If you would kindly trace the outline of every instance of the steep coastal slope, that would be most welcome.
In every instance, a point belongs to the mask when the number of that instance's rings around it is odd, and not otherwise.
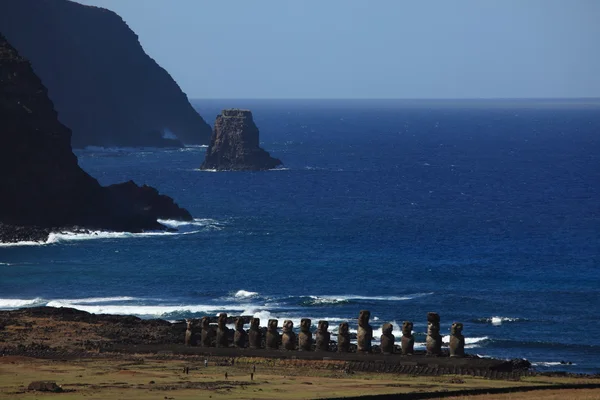
[[[19,51],[22,56],[30,60],[34,70],[46,87],[59,115],[59,120],[73,131],[72,145],[75,149],[91,145],[104,146],[176,146],[182,144],[208,144],[211,128],[193,108],[185,95],[169,74],[144,52],[136,35],[118,15],[106,9],[84,5],[66,0],[1,0],[0,5],[0,31]],[[179,140],[170,140],[162,137],[170,132]]]
[[[43,240],[52,229],[74,226],[97,229],[128,231],[135,232],[150,229],[165,229],[156,218],[168,218],[190,220],[191,216],[187,211],[178,207],[169,197],[160,195],[155,189],[145,186],[140,188],[132,182],[104,187],[79,167],[70,145],[71,131],[58,121],[56,112],[44,86],[32,70],[29,62],[24,58],[0,34],[0,242],[24,240]]]
[[[281,160],[271,157],[268,152],[259,147],[259,131],[254,122],[252,114],[249,110],[229,109],[221,112],[216,119],[213,134],[201,169],[232,170],[265,170],[272,169],[282,164]]]

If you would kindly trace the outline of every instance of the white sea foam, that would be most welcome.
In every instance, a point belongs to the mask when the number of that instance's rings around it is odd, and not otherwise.
[[[496,326],[500,325],[505,322],[517,322],[521,320],[522,319],[508,317],[492,316],[494,317],[487,318],[486,321],[491,323],[492,325],[496,325]]]
[[[356,300],[379,301],[401,301],[410,300],[434,294],[432,291],[427,293],[419,293],[409,294],[401,296],[367,296],[348,294],[350,295],[321,295],[315,296],[311,295],[310,298],[317,300],[323,304],[327,304],[345,302]]]
[[[46,242],[26,241],[20,241],[22,242],[18,242],[10,243],[0,242],[0,247],[8,247],[27,246],[35,246],[44,245],[48,243]]]
[[[0,247],[27,246],[40,246],[67,242],[104,239],[117,239],[140,238],[163,236],[188,235],[197,233],[203,231],[198,229],[199,226],[205,230],[218,230],[223,229],[223,224],[213,219],[205,218],[197,218],[192,221],[164,220],[157,221],[170,228],[177,229],[177,232],[156,231],[152,231],[137,233],[126,232],[104,231],[71,232],[67,231],[50,233],[46,241],[42,242],[29,241],[25,241],[13,243],[0,243]]]
[[[97,297],[91,298],[69,299],[65,299],[55,300],[61,302],[73,304],[89,304],[98,303],[119,302],[130,301],[143,300],[135,297],[123,296],[119,296],[117,297]]]
[[[532,366],[539,367],[545,367],[564,366],[571,366],[578,365],[575,363],[564,362],[559,362],[553,361],[551,362],[532,362]]]
[[[116,305],[112,304],[102,305],[94,305],[74,303],[70,301],[52,300],[47,303],[47,306],[56,307],[68,307],[96,314],[134,315],[149,317],[160,317],[174,313],[196,313],[213,314],[226,311],[235,312],[243,311],[246,308],[236,305]]]
[[[239,290],[234,294],[234,298],[239,299],[245,299],[255,297],[257,297],[259,293],[257,292],[248,291],[241,289],[243,290]]]
[[[182,233],[185,234],[200,232],[197,230],[190,232],[189,233],[188,229],[194,229],[194,227],[202,227],[206,229],[213,230],[220,230],[223,228],[223,224],[216,220],[208,218],[196,218],[192,221],[166,220],[159,219],[158,222],[170,228],[177,229],[182,232],[174,232],[174,234]]]
[[[246,308],[241,315],[247,315],[261,319],[261,326],[266,326],[268,319],[278,319],[278,325],[281,329],[285,320],[291,320],[293,323],[296,330],[300,328],[301,319],[308,318],[312,320],[312,326],[317,326],[319,320],[324,320],[330,322],[330,333],[338,330],[338,326],[334,324],[346,321],[346,320],[338,318],[330,317],[313,318],[309,316],[303,316],[303,317],[284,315],[278,313],[274,311],[273,312],[266,309]]]
[[[482,336],[484,337],[465,337],[465,348],[471,348],[480,347],[482,343],[483,342],[490,339],[486,336]],[[445,343],[449,343],[450,339],[450,335],[447,335],[442,337],[442,342]]]
[[[0,299],[0,309],[15,308],[27,307],[39,305],[45,305],[45,300],[41,298],[36,298],[34,299]]]
[[[2,262],[0,262],[0,266],[1,265],[9,266],[13,264]]]

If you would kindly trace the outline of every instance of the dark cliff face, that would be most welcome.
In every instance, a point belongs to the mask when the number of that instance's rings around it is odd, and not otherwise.
[[[107,146],[169,146],[185,144],[208,144],[211,128],[193,108],[185,95],[169,74],[144,52],[136,35],[118,15],[111,11],[64,0],[1,0],[0,5],[0,31],[32,64],[35,71],[49,91],[49,96],[55,105],[60,121],[73,130],[72,146],[79,148],[90,145]],[[162,139],[165,132],[172,132],[180,141]]]
[[[156,190],[145,186],[140,188],[132,182],[102,188],[98,182],[79,167],[70,145],[71,131],[58,121],[56,112],[41,81],[33,72],[29,63],[0,34],[0,242],[31,239],[41,240],[53,228],[78,226],[87,228],[130,231],[135,232],[148,229],[165,229],[155,219],[160,218],[191,219],[191,215],[185,210],[180,208],[168,197],[159,195]]]
[[[201,169],[232,170],[265,170],[275,168],[283,163],[279,160],[272,157],[266,151],[259,147],[259,131],[253,120],[252,114],[249,110],[230,109],[223,111],[217,116],[211,140]]]

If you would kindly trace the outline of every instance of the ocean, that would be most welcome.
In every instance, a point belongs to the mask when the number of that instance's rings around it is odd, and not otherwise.
[[[359,310],[370,309],[376,339],[384,322],[391,322],[398,341],[403,320],[413,320],[417,346],[424,346],[427,311],[439,312],[443,336],[448,334],[452,321],[464,322],[467,352],[496,358],[528,358],[538,370],[600,373],[600,100],[409,101],[391,100],[197,100],[192,103],[210,123],[222,108],[250,108],[261,133],[261,146],[285,163],[282,169],[263,172],[211,172],[198,170],[207,148],[163,149],[90,148],[76,151],[81,166],[105,185],[129,180],[154,186],[194,214],[193,223],[164,222],[180,232],[55,234],[44,244],[0,245],[0,309],[41,305],[66,306],[97,313],[127,314],[172,320],[224,313],[260,316],[263,327],[269,318],[293,319],[297,329],[301,318],[327,319],[334,334],[340,322],[349,321],[354,332]]]

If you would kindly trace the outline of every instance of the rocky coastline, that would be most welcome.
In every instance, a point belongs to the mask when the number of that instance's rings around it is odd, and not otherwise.
[[[2,143],[0,147],[0,242],[33,241],[44,241],[50,232],[65,230],[102,230],[136,232],[168,229],[156,219],[192,220],[190,213],[176,204],[170,197],[159,194],[156,189],[129,182],[103,187],[92,177],[80,168],[71,148],[71,131],[58,120],[56,112],[43,84],[33,71],[30,63],[0,34],[0,139]]]
[[[79,149],[88,146],[113,147],[180,147],[184,144],[208,144],[211,128],[194,109],[185,94],[167,71],[146,54],[136,35],[119,15],[104,8],[89,6],[67,0],[2,0],[0,4],[0,31],[20,53],[32,63],[34,70],[47,88],[50,99],[54,102],[60,121],[73,131],[72,146]]]
[[[282,165],[281,160],[271,157],[269,153],[259,146],[259,131],[253,119],[251,111],[239,109],[228,109],[222,111],[216,118],[214,127],[209,146],[206,152],[205,159],[201,166],[201,170],[210,170],[225,171],[229,170],[242,171],[259,171],[272,169]]]
[[[468,355],[458,358],[448,356],[447,351],[434,357],[425,355],[425,351],[417,351],[412,354],[403,354],[398,347],[392,354],[383,353],[379,346],[373,346],[373,351],[368,353],[359,351],[356,345],[352,345],[348,352],[339,352],[333,340],[328,350],[316,349],[314,342],[310,349],[299,351],[297,342],[285,347],[284,338],[289,329],[284,324],[282,332],[275,347],[269,347],[267,343],[267,328],[259,327],[262,339],[257,347],[235,347],[235,331],[224,326],[240,321],[237,325],[251,324],[247,334],[252,335],[252,316],[234,317],[222,316],[216,317],[205,317],[205,327],[213,333],[206,345],[186,343],[186,322],[182,320],[173,323],[160,319],[144,320],[134,316],[99,314],[94,314],[70,308],[34,307],[0,312],[0,355],[21,355],[43,357],[51,357],[55,354],[67,357],[88,352],[133,354],[148,353],[168,353],[181,356],[242,357],[254,357],[314,360],[329,360],[347,363],[355,370],[390,372],[404,372],[413,374],[436,375],[447,373],[476,375],[486,377],[514,377],[533,373],[528,362],[520,359],[507,361]],[[218,345],[219,330],[226,344]],[[304,334],[311,333],[306,328]]]

